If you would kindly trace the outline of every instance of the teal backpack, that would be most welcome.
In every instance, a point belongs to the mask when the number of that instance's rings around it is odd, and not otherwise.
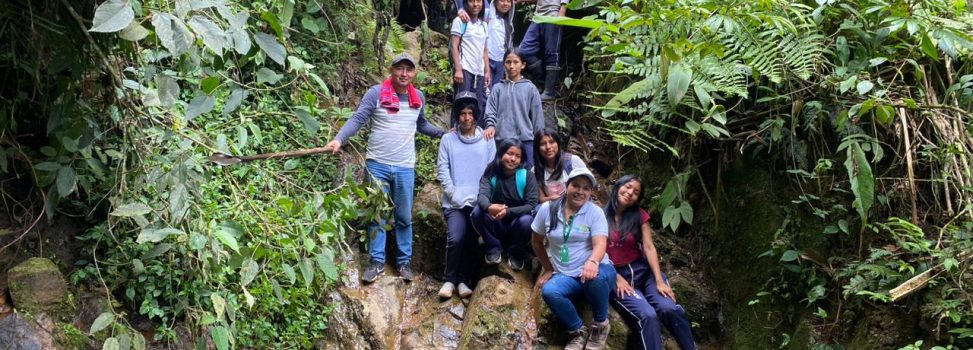
[[[524,194],[527,178],[527,169],[521,168],[516,171],[515,176],[516,185],[518,194],[521,200],[525,199]],[[495,195],[497,186],[497,180],[496,175],[491,177],[490,182],[493,189],[493,193],[491,195],[491,201]]]

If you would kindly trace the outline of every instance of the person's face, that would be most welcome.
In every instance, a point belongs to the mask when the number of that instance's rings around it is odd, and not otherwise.
[[[617,196],[617,201],[620,209],[624,210],[633,205],[636,205],[640,199],[639,197],[642,185],[639,181],[631,180],[626,183],[619,188]]]
[[[525,63],[521,59],[520,57],[514,54],[508,54],[504,60],[504,65],[507,76],[512,77],[519,77],[522,71],[525,67]]]
[[[475,121],[473,109],[471,107],[467,107],[462,109],[459,113],[458,120],[459,124],[459,128],[462,133],[468,133],[474,130],[475,125]]]
[[[511,10],[512,6],[512,0],[495,0],[495,4],[497,12],[501,14],[505,14],[509,12]]]
[[[501,159],[504,169],[508,171],[513,171],[517,169],[521,165],[522,150],[518,147],[509,147],[505,153],[503,154]]]
[[[593,189],[593,185],[588,177],[584,176],[580,176],[571,180],[568,184],[566,192],[567,192],[567,199],[574,208],[579,208],[590,199]]]
[[[471,17],[476,16],[483,10],[483,0],[467,0],[466,5],[466,9]]]
[[[395,88],[398,90],[408,87],[416,76],[417,72],[416,68],[410,63],[405,60],[394,65],[389,68],[391,79]]]
[[[540,154],[543,159],[547,161],[549,160],[553,160],[557,155],[559,148],[557,143],[552,136],[544,135],[541,139],[539,145]]]

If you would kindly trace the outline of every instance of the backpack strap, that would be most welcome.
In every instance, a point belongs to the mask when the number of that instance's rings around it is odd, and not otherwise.
[[[524,193],[526,185],[527,175],[527,170],[523,168],[518,169],[515,176],[516,180],[517,191],[520,199],[525,199]]]
[[[563,169],[569,174],[570,174],[573,169],[572,158],[572,154],[571,154],[567,152],[563,152],[562,154],[562,158],[561,160]]]
[[[523,168],[516,170],[515,177],[516,185],[519,198],[523,200],[525,198],[524,195],[526,185],[527,177],[527,170]],[[490,182],[492,187],[491,201],[495,195],[497,188],[497,179],[495,175],[490,178]]]

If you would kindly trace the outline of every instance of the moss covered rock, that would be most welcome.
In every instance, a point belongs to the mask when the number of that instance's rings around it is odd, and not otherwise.
[[[55,264],[48,259],[35,257],[27,260],[8,271],[8,284],[13,304],[17,309],[31,313],[46,313],[57,319],[63,319],[70,318],[74,311],[74,306],[64,278]]]

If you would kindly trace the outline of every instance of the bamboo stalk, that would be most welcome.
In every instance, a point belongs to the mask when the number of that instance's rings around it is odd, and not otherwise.
[[[902,129],[905,145],[906,166],[910,188],[910,198],[912,209],[912,224],[918,224],[918,214],[916,197],[917,195],[914,168],[914,161],[912,156],[913,150],[911,139],[909,131],[910,130],[906,114],[905,108],[901,107],[898,109],[900,120],[902,124]]]

